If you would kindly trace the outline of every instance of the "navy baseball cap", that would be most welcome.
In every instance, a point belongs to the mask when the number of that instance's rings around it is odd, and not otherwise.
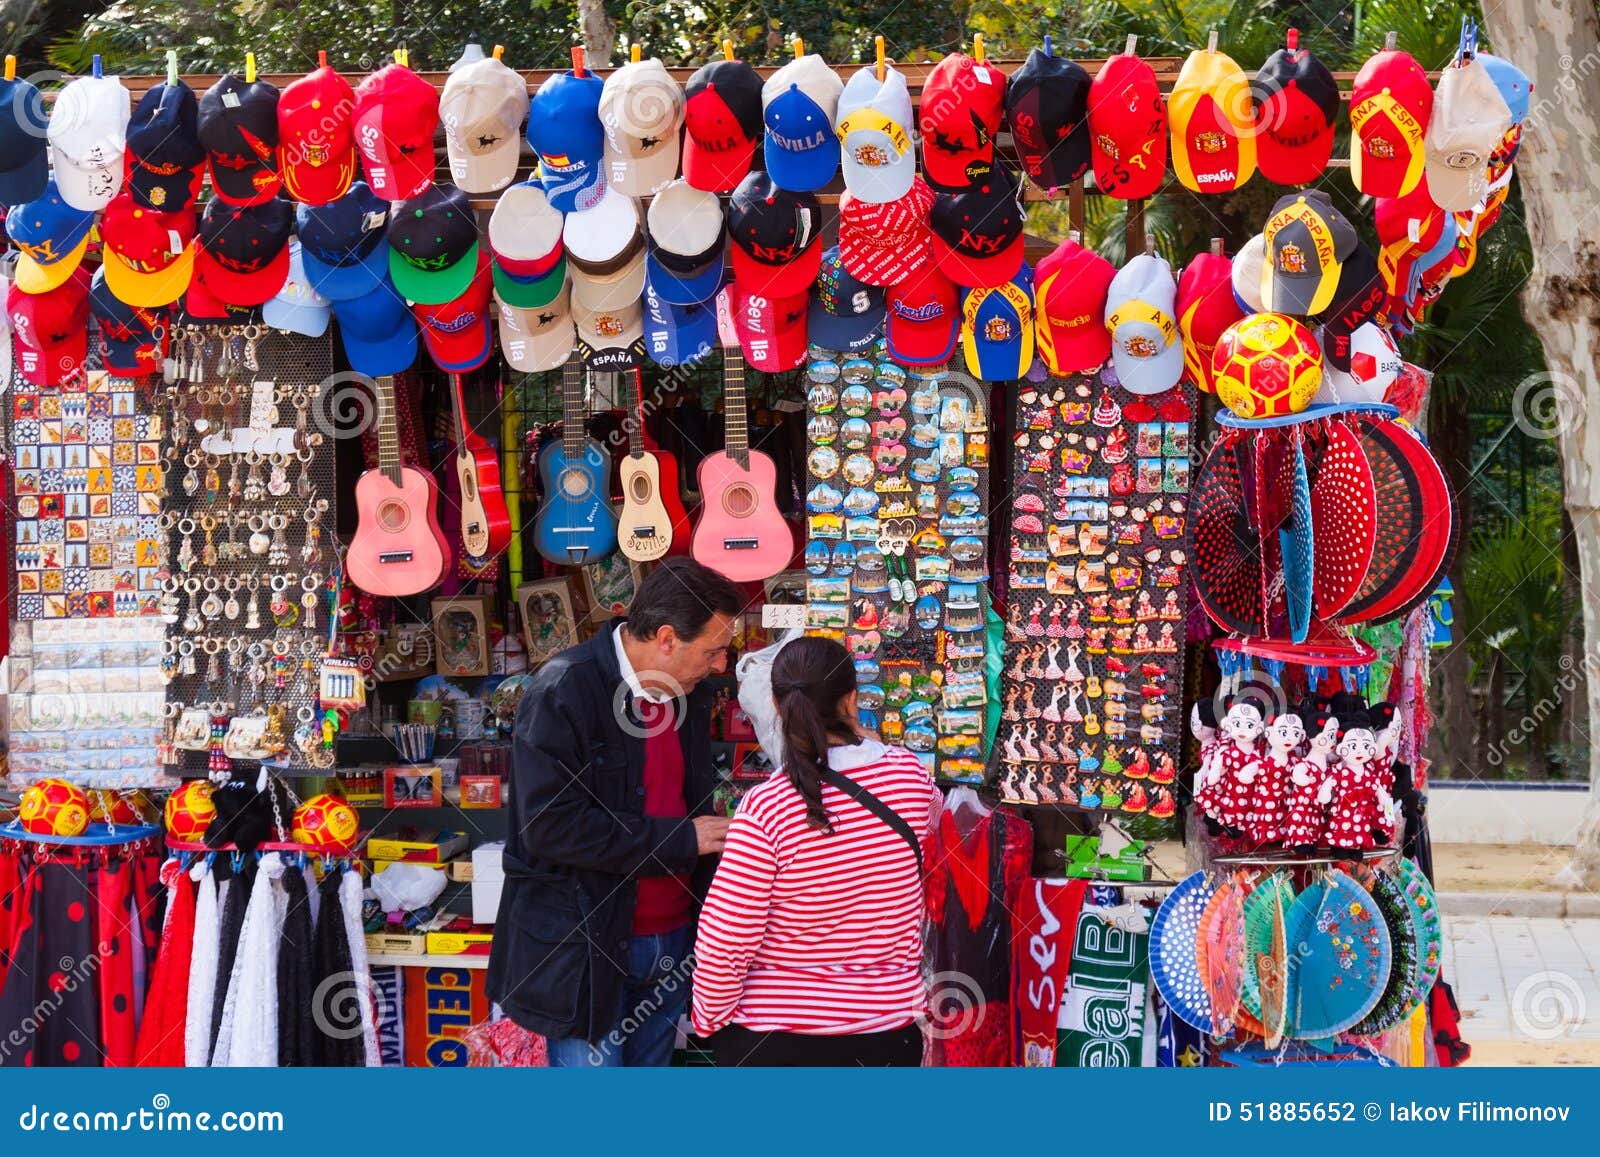
[[[364,181],[356,180],[342,197],[329,204],[318,206],[299,204],[296,213],[296,228],[307,278],[318,293],[331,300],[348,300],[368,295],[388,280],[389,250],[386,233],[390,203],[378,197]]]
[[[94,275],[90,288],[89,305],[101,335],[100,352],[104,368],[115,377],[140,377],[159,372],[166,354],[170,312],[165,307],[143,308],[128,305],[116,297],[107,287],[103,265]]]
[[[852,275],[845,267],[838,245],[823,253],[818,275],[812,287],[808,315],[808,336],[811,343],[829,350],[852,353],[866,348],[882,333],[885,316],[885,292],[883,288],[865,283]]]
[[[146,91],[133,111],[126,131],[126,184],[137,204],[169,213],[185,207],[198,195],[207,152],[198,137],[198,102],[194,91],[182,82],[160,84]]]
[[[398,290],[386,280],[376,291],[359,298],[332,301],[333,309],[348,362],[353,370],[374,377],[396,374],[409,369],[415,360],[418,346],[418,334],[416,321]]]
[[[32,201],[43,195],[48,178],[48,160],[47,123],[42,96],[34,85],[26,79],[16,78],[0,81],[0,113],[0,204],[13,205]]]
[[[647,278],[645,292],[644,340],[646,352],[651,361],[664,367],[688,364],[704,359],[718,344],[715,302],[704,301],[688,304],[678,304],[664,301],[654,293]]]

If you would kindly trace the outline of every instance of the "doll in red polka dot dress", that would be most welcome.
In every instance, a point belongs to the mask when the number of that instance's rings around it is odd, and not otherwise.
[[[1374,786],[1373,764],[1378,752],[1377,740],[1366,711],[1341,711],[1341,731],[1336,751],[1337,759],[1332,763],[1333,783],[1332,801],[1324,831],[1324,842],[1336,849],[1363,850],[1375,847],[1374,829],[1381,826],[1382,809]]]
[[[1253,767],[1257,761],[1259,742],[1264,730],[1262,714],[1254,702],[1234,701],[1218,726],[1221,740],[1212,750],[1209,769],[1201,768],[1208,775],[1204,811],[1225,828],[1241,831],[1247,826],[1251,806]]]
[[[1325,824],[1326,808],[1332,793],[1331,763],[1338,736],[1338,721],[1325,711],[1308,706],[1301,711],[1302,729],[1310,735],[1307,750],[1293,761],[1289,774],[1285,816],[1282,829],[1282,841],[1287,847],[1314,848],[1321,840]]]
[[[1289,779],[1300,747],[1307,737],[1304,724],[1297,712],[1285,711],[1274,718],[1266,731],[1267,752],[1255,762],[1250,781],[1250,808],[1245,834],[1258,846],[1276,843],[1282,839],[1288,810]]]

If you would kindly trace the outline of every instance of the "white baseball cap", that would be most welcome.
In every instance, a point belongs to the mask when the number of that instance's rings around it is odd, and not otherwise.
[[[574,301],[572,308],[579,350],[586,365],[595,370],[626,369],[642,362],[644,329],[642,301],[635,300],[617,309],[590,309]]]
[[[608,184],[628,197],[650,196],[675,179],[679,163],[681,130],[684,122],[684,96],[681,88],[658,59],[630,62],[609,75],[603,86],[598,111],[605,134],[603,158]]]
[[[1184,370],[1183,347],[1176,319],[1176,286],[1169,263],[1158,255],[1140,254],[1128,262],[1113,278],[1107,294],[1105,322],[1112,335],[1112,363],[1121,385],[1134,394],[1159,394],[1177,384]]]
[[[569,259],[592,267],[610,264],[625,256],[636,243],[642,243],[641,216],[638,204],[634,199],[621,193],[613,186],[609,186],[594,207],[566,215],[562,238]]]
[[[511,273],[535,275],[535,270],[518,270],[518,263],[531,263],[548,267],[550,255],[561,248],[564,225],[563,214],[551,205],[539,182],[530,181],[511,186],[502,193],[490,218],[487,234],[491,250],[498,262],[507,265]]]
[[[790,61],[765,81],[762,93],[764,124],[764,165],[776,185],[794,192],[810,192],[824,188],[837,172],[840,153],[839,142],[833,128],[844,83],[818,54],[807,54]]]
[[[1512,113],[1488,69],[1475,58],[1443,70],[1437,86],[1425,138],[1425,171],[1430,198],[1442,209],[1452,212],[1466,212],[1481,203],[1489,192],[1487,169],[1490,155],[1499,147],[1512,122]]]
[[[531,103],[523,78],[499,59],[491,56],[465,65],[449,74],[440,99],[439,115],[444,128],[449,166],[454,183],[465,192],[476,194],[492,192],[508,186],[515,177],[522,145],[522,125]]]
[[[1232,258],[1231,286],[1235,299],[1243,310],[1248,313],[1265,312],[1265,307],[1262,294],[1262,273],[1265,262],[1265,235],[1259,232],[1248,240]]]
[[[838,102],[835,129],[842,146],[841,162],[845,185],[853,196],[865,202],[880,203],[898,200],[907,194],[916,175],[912,104],[903,74],[887,67],[883,81],[878,80],[874,66],[861,68],[845,85]]]
[[[516,371],[526,373],[542,372],[559,368],[570,358],[575,342],[575,333],[569,298],[569,288],[565,283],[557,296],[543,307],[522,309],[509,306],[496,295],[500,345],[507,362]]]
[[[46,129],[58,188],[66,205],[86,212],[103,209],[122,187],[127,126],[131,117],[131,95],[117,77],[83,77],[69,83],[58,95]]]

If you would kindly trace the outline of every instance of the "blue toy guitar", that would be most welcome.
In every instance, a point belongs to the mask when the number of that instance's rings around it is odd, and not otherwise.
[[[599,561],[617,548],[617,519],[609,499],[610,458],[599,442],[585,435],[584,391],[577,359],[569,359],[562,373],[563,436],[547,445],[539,454],[538,465],[544,495],[535,517],[534,544],[543,557],[557,565],[581,565]]]

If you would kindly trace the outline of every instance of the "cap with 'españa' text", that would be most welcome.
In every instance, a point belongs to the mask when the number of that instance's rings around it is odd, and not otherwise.
[[[1250,85],[1241,68],[1224,52],[1201,49],[1189,55],[1168,98],[1173,170],[1185,187],[1199,193],[1226,193],[1243,185],[1253,175],[1256,165],[1256,146]]]
[[[1106,295],[1116,272],[1110,261],[1069,238],[1038,263],[1035,273],[1035,311],[1036,349],[1052,375],[1063,375],[1091,370],[1103,364],[1111,354],[1111,338],[1104,322]]]
[[[1150,197],[1159,187],[1165,175],[1168,153],[1169,120],[1167,103],[1160,90],[1153,68],[1140,57],[1121,54],[1109,58],[1091,83],[1088,101],[1088,120],[1092,145],[1091,155],[1096,187],[1110,196],[1121,199]]]

